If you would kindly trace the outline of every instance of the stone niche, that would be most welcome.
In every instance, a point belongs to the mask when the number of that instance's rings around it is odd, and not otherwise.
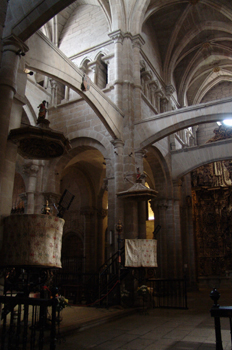
[[[1,257],[1,266],[9,267],[10,266],[20,266],[24,267],[29,266],[49,268],[61,268],[61,251],[64,220],[60,218],[53,216],[41,214],[17,214],[6,217],[4,221],[4,232],[3,245]]]

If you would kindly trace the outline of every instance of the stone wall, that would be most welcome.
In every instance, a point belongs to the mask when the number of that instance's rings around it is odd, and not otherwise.
[[[107,34],[109,31],[109,27],[105,17],[100,7],[88,5],[80,5],[73,13],[63,30],[60,39],[60,43],[59,48],[69,57],[74,55],[80,52],[95,46],[102,42],[110,40]]]

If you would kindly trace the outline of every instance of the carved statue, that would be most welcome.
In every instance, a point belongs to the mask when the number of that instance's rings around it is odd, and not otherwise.
[[[46,106],[46,102],[44,99],[42,102],[37,108],[39,108],[39,112],[38,117],[39,118],[45,119],[46,115],[46,110],[47,112]]]

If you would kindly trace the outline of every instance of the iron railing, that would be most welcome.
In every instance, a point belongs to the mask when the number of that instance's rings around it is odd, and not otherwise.
[[[214,300],[214,304],[210,311],[211,315],[211,317],[214,317],[215,334],[216,342],[216,350],[223,350],[221,330],[221,323],[220,319],[223,318],[228,318],[229,322],[230,329],[231,343],[231,347],[229,348],[232,348],[232,306],[221,306],[217,303],[220,296],[219,292],[214,288],[211,292],[210,295],[211,299]]]
[[[17,296],[0,296],[0,303],[2,307],[1,318],[1,350],[16,350],[20,349],[37,350],[43,350],[45,345],[50,343],[50,350],[56,350],[56,312],[57,300],[56,298],[48,299],[40,299]],[[47,316],[47,311],[50,306],[51,310],[51,319],[49,323]]]
[[[186,278],[181,279],[148,279],[146,283],[149,288],[150,293],[149,294],[150,301],[153,308],[168,308],[187,309],[187,291]]]

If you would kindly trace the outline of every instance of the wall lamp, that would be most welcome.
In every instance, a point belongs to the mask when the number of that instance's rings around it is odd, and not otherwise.
[[[25,52],[23,52],[20,48],[16,53],[16,55],[23,56],[25,56]]]
[[[30,69],[25,68],[24,71],[25,73],[32,76],[32,75],[35,73],[29,70]]]

